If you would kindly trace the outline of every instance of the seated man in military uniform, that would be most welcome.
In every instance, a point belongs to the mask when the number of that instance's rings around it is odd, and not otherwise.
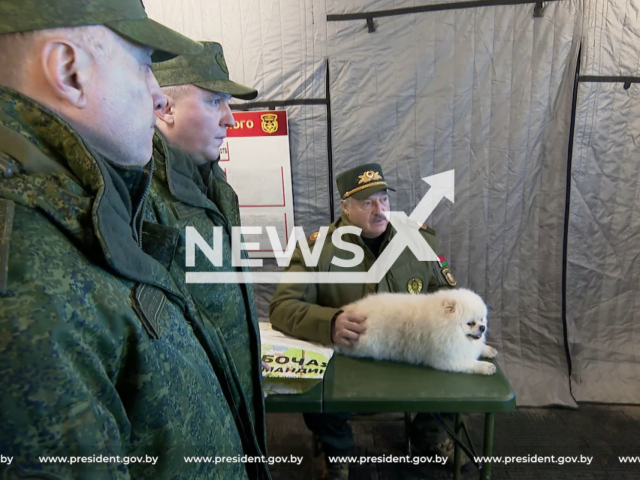
[[[406,248],[379,284],[280,284],[270,304],[270,320],[275,327],[293,336],[326,344],[353,344],[366,329],[366,319],[343,312],[340,308],[370,294],[381,292],[406,292],[417,294],[433,292],[438,289],[455,287],[456,281],[445,262],[422,262],[417,260],[411,251]],[[387,185],[381,167],[373,162],[349,170],[337,176],[337,184],[341,196],[342,214],[330,227],[316,268],[306,266],[299,246],[294,252],[287,272],[340,271],[367,272],[397,232],[383,213],[391,210],[387,190],[395,191]],[[328,463],[328,456],[354,455],[355,446],[347,414],[304,414],[305,423],[319,438],[324,450],[326,466],[323,478],[348,479],[348,465]],[[428,414],[418,414],[414,420],[411,431],[412,442],[420,450],[446,456],[453,464],[453,443],[439,424]],[[352,258],[352,254],[339,249],[330,241],[333,230],[345,226],[356,226],[362,230],[360,235],[343,235],[342,240],[359,245],[365,252],[364,260],[357,267],[345,269],[330,263],[334,256]],[[435,231],[423,225],[419,230],[433,250],[437,252]],[[316,232],[308,238],[310,249],[318,236]]]

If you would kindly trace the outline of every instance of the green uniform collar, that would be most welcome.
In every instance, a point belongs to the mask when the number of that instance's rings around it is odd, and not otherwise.
[[[202,192],[193,188],[194,181],[200,176],[195,171],[195,166],[186,153],[181,150],[171,146],[167,140],[157,128],[153,139],[154,145],[154,160],[156,161],[157,167],[155,174],[162,182],[167,184],[172,195],[176,199],[189,205],[201,208],[211,209],[210,202]],[[203,189],[203,184],[198,186]]]
[[[215,175],[214,164],[218,164],[219,160],[213,162],[205,162],[204,164],[198,165],[198,169],[202,180],[205,185],[208,183],[212,175]]]
[[[157,286],[177,296],[179,291],[166,270],[141,250],[141,209],[153,169],[153,162],[146,169],[135,172],[136,183],[129,178],[123,179],[111,164],[86,145],[76,132],[63,120],[52,112],[25,96],[8,88],[0,86],[0,150],[16,160],[18,173],[10,179],[0,182],[0,198],[5,198],[41,211],[59,228],[74,238],[91,258],[99,250],[109,266],[121,275],[132,280]],[[132,202],[130,191],[134,184],[139,187],[136,202]]]
[[[173,197],[177,200],[189,205],[221,213],[231,225],[240,226],[237,197],[231,186],[227,184],[224,174],[217,161],[206,163],[202,170],[195,166],[187,153],[171,145],[157,128],[154,138],[154,156],[157,166],[155,174],[162,182],[166,183]],[[194,183],[202,190],[193,189]]]

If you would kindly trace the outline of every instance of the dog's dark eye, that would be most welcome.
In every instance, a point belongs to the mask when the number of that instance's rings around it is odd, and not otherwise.
[[[476,322],[475,321],[471,321],[467,323],[467,325],[472,327],[476,325]]]

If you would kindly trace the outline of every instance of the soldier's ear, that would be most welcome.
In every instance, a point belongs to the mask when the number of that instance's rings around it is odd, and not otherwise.
[[[61,38],[53,38],[46,41],[42,47],[41,56],[44,77],[55,94],[60,100],[65,101],[77,108],[84,109],[88,104],[88,89],[93,67],[89,53],[84,49],[70,40]]]
[[[154,110],[157,118],[168,125],[173,125],[175,121],[175,116],[174,112],[175,108],[175,102],[174,98],[169,95],[165,94],[166,102],[164,109]]]
[[[347,218],[349,214],[349,210],[350,202],[341,199],[341,205],[343,210],[347,216]]]

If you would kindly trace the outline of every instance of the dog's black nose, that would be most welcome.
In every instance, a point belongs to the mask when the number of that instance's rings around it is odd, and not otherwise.
[[[479,331],[482,333],[484,333],[486,329],[486,327],[482,325],[479,327]]]

